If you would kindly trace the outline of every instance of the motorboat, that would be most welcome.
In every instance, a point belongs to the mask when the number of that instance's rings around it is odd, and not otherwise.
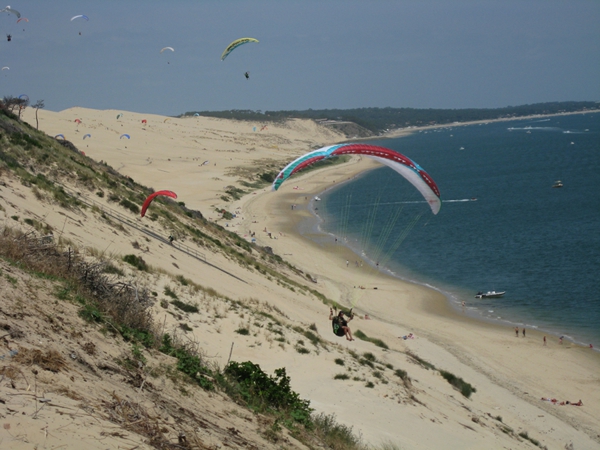
[[[507,291],[491,291],[483,292],[479,291],[475,296],[475,298],[499,298],[503,296],[506,292]]]
[[[559,188],[563,187],[563,185],[562,181],[558,180],[553,184],[552,188]]]

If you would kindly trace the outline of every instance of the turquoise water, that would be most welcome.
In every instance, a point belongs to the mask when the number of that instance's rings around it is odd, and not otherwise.
[[[338,236],[339,240],[400,278],[431,286],[443,292],[455,307],[466,301],[468,314],[485,319],[534,328],[582,343],[600,347],[600,152],[600,113],[594,113],[446,128],[395,139],[370,142],[399,151],[419,163],[439,185],[443,201],[441,211],[435,217],[412,187],[388,167],[376,169],[323,193],[318,206],[323,230]],[[507,290],[504,298],[478,300],[473,297],[479,290]],[[551,188],[556,180],[562,180],[564,188]]]

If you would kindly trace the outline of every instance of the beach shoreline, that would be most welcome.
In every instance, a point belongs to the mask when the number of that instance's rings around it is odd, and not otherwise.
[[[251,203],[270,197],[260,208],[272,212],[273,219],[260,223],[266,229],[281,232],[284,236],[276,240],[260,239],[260,245],[271,245],[276,252],[308,273],[313,262],[305,256],[307,251],[319,253],[313,260],[328,260],[315,268],[321,271],[324,266],[336,267],[335,271],[320,273],[328,279],[323,284],[338,284],[337,289],[328,290],[338,295],[333,301],[339,301],[350,290],[351,283],[379,286],[377,291],[368,290],[369,302],[375,293],[384,297],[381,306],[371,302],[368,308],[356,308],[359,314],[368,314],[371,318],[384,323],[393,329],[402,330],[399,335],[413,333],[444,349],[463,363],[497,381],[504,387],[536,407],[544,393],[564,389],[563,383],[572,366],[585,367],[588,375],[600,369],[600,354],[594,350],[572,342],[560,344],[557,337],[533,328],[527,328],[527,338],[521,337],[523,327],[519,325],[519,337],[515,339],[514,326],[467,315],[456,309],[441,291],[387,274],[378,272],[361,279],[344,276],[344,263],[345,255],[331,251],[332,247],[314,240],[297,230],[297,222],[283,219],[291,204],[300,205],[315,196],[320,196],[333,182],[348,181],[357,173],[377,167],[372,161],[359,161],[317,170],[290,180],[275,193],[265,193],[246,204],[245,215],[252,216],[255,211]],[[590,392],[583,388],[575,396],[588,396],[587,404],[600,399],[598,390]],[[538,369],[549,365],[556,368],[557,376],[549,376],[545,369],[542,376]],[[540,350],[550,350],[551,356],[526,359]],[[533,375],[536,387],[517,381],[524,377],[532,382]],[[400,337],[387,334],[382,337],[385,341]],[[282,242],[291,240],[294,244],[279,246]],[[348,255],[360,256],[348,248]],[[308,217],[311,211],[301,210]],[[293,186],[302,189],[294,192]],[[548,343],[542,344],[545,335]],[[389,295],[398,291],[399,296]],[[568,353],[560,352],[568,347]],[[564,390],[561,395],[569,396]],[[366,321],[361,321],[361,329]]]

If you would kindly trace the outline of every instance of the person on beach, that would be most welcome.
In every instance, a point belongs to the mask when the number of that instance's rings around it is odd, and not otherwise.
[[[524,327],[522,330],[522,335],[524,339],[526,336],[526,331]]]
[[[331,320],[334,334],[340,337],[345,336],[347,340],[352,341],[354,340],[350,329],[348,326],[348,322],[352,320],[355,315],[351,312],[345,315],[348,317],[347,321],[344,317],[345,313],[341,311],[335,316],[332,308],[330,308],[330,313],[329,320]]]
[[[544,336],[543,339],[543,345],[546,346],[546,336]]]
[[[515,327],[515,331],[516,337],[519,337],[519,328],[517,327]]]

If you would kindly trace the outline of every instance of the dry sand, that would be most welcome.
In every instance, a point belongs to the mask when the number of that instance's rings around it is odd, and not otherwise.
[[[304,355],[294,349],[298,344],[279,345],[260,329],[248,337],[232,332],[243,324],[252,327],[249,316],[231,315],[224,321],[216,318],[229,315],[218,304],[206,306],[214,310],[201,319],[187,317],[193,328],[192,335],[221,366],[227,362],[233,342],[233,361],[253,360],[268,372],[284,366],[292,380],[292,387],[319,412],[336,415],[338,421],[354,428],[373,446],[389,441],[404,449],[533,448],[532,443],[515,435],[524,432],[549,448],[600,449],[600,357],[597,352],[567,343],[560,345],[552,339],[543,347],[541,335],[529,329],[527,338],[516,338],[512,328],[472,320],[451,308],[443,296],[434,290],[403,282],[373,270],[345,264],[359,258],[331,243],[318,244],[297,232],[301,216],[308,216],[307,201],[334,181],[341,182],[370,164],[357,158],[346,164],[306,174],[285,183],[277,193],[259,190],[231,204],[220,199],[227,186],[236,184],[245,170],[256,173],[271,163],[277,167],[312,148],[345,140],[343,136],[305,120],[265,125],[206,118],[171,119],[128,112],[104,111],[74,108],[59,113],[39,110],[40,129],[51,135],[63,134],[93,159],[104,161],[127,176],[155,189],[174,189],[181,201],[248,239],[253,231],[258,244],[272,247],[274,252],[317,279],[314,289],[341,304],[357,300],[361,316],[367,312],[372,320],[355,318],[350,327],[385,342],[391,348],[387,351],[359,339],[351,342],[335,337],[330,331],[327,306],[253,272],[246,271],[220,254],[206,253],[207,260],[223,271],[207,266],[158,242],[145,241],[134,230],[123,234],[90,218],[66,214],[55,207],[40,205],[26,189],[14,182],[2,190],[5,212],[0,211],[0,219],[8,221],[13,213],[46,219],[78,245],[121,255],[131,252],[131,239],[138,239],[147,249],[143,257],[151,264],[211,287],[237,301],[273,306],[299,327],[315,324],[321,336],[333,345]],[[467,400],[436,372],[417,364],[407,351],[443,370],[456,374],[478,390]],[[378,361],[379,375],[356,363],[347,350],[372,353]],[[400,387],[384,364],[407,371],[413,383],[410,391]],[[572,401],[583,400],[584,407],[552,405],[541,397]],[[156,308],[158,320],[168,327],[177,325],[173,318]],[[238,213],[228,222],[218,219],[216,207]],[[34,111],[26,110],[24,119],[35,127]],[[333,380],[338,373],[348,373],[350,380]],[[155,224],[143,223],[160,233],[166,233]],[[399,339],[412,331],[417,339]],[[335,364],[336,357],[345,360],[345,367]],[[169,283],[160,276],[153,283]],[[132,139],[119,138],[126,132]],[[291,204],[298,205],[292,214]]]

